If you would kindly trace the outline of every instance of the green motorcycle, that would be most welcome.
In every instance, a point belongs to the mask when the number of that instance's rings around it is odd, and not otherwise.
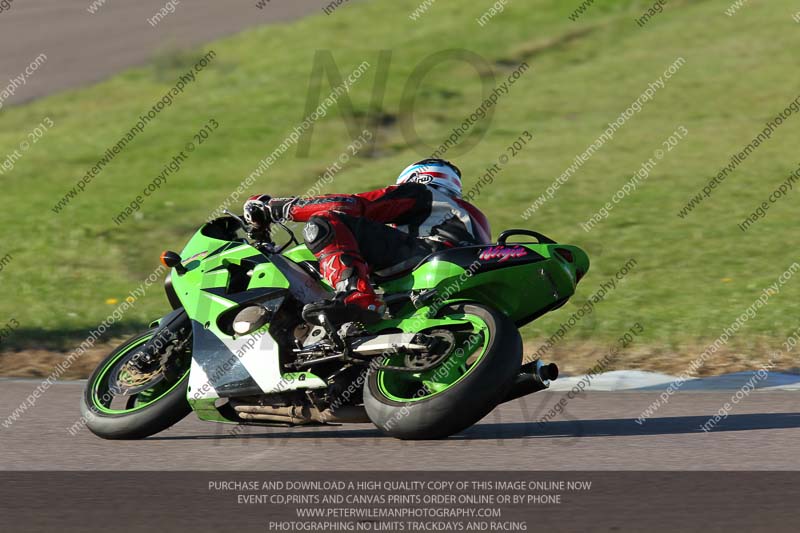
[[[333,296],[332,289],[319,274],[317,260],[284,223],[271,229],[285,229],[289,241],[277,246],[270,238],[254,239],[243,219],[229,213],[202,226],[180,254],[165,251],[161,259],[172,270],[166,280],[166,292],[173,311],[154,323],[149,330],[130,339],[106,357],[89,378],[81,402],[82,413],[92,433],[107,439],[138,439],[163,431],[194,410],[200,419],[217,422],[272,426],[298,426],[316,424],[372,423],[387,435],[403,439],[439,439],[455,434],[475,424],[499,404],[546,388],[558,375],[557,365],[536,361],[524,365],[519,328],[566,303],[589,268],[589,257],[579,247],[559,244],[537,232],[526,230],[503,231],[496,244],[453,248],[430,254],[409,271],[373,273],[373,282],[388,306],[384,318],[376,324],[342,323],[324,313],[303,317],[303,305]]]

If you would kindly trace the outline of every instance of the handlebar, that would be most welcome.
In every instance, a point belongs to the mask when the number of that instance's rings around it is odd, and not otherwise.
[[[257,235],[254,228],[248,224],[243,218],[226,209],[223,212],[237,222],[250,239],[254,241],[259,249],[263,248],[272,253],[280,254],[291,245],[299,243],[293,231],[281,221],[273,222],[284,229],[288,234],[290,238],[284,245],[276,248],[275,243],[271,238],[272,230],[272,226],[268,225],[262,233],[264,235]]]

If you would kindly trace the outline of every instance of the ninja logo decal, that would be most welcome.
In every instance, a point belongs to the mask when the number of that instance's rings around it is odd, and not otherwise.
[[[506,246],[494,246],[484,250],[479,254],[478,259],[486,261],[496,259],[500,262],[504,262],[512,258],[516,258],[523,257],[528,255],[528,250],[521,246],[508,247]]]

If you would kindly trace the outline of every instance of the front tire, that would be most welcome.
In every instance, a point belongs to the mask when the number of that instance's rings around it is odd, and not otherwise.
[[[182,359],[176,372],[162,372],[163,376],[152,387],[134,395],[123,397],[123,406],[112,404],[120,402],[113,384],[116,377],[114,373],[120,371],[126,361],[158,333],[160,329],[156,328],[128,340],[106,357],[90,376],[81,399],[81,414],[88,428],[96,435],[105,439],[141,439],[158,433],[172,426],[190,413],[191,409],[186,398],[189,374],[190,354],[178,354]],[[185,330],[177,329],[180,334],[186,335]]]
[[[419,383],[401,373],[381,370],[371,371],[364,388],[364,404],[371,421],[386,435],[407,440],[444,438],[470,427],[489,413],[507,394],[522,363],[522,341],[513,321],[498,311],[478,304],[460,304],[445,308],[439,315],[445,316],[466,317],[482,335],[482,346],[478,346],[476,351],[463,358],[463,365],[459,367],[460,375],[450,375],[436,382],[436,368],[419,377]],[[438,367],[444,367],[457,356],[452,355]],[[477,333],[470,333],[471,340]]]

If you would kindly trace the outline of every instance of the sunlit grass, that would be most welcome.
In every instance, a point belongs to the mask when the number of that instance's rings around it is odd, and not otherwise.
[[[480,143],[468,153],[448,153],[463,169],[467,188],[527,129],[536,138],[475,201],[491,219],[495,235],[509,227],[529,227],[589,249],[594,263],[575,300],[585,298],[631,257],[639,261],[636,270],[568,336],[612,342],[635,322],[642,322],[646,342],[672,343],[713,339],[796,259],[796,198],[786,198],[745,235],[736,227],[796,166],[800,116],[788,121],[685,221],[675,216],[679,209],[786,104],[800,93],[796,54],[800,32],[791,17],[793,1],[756,2],[734,17],[724,16],[725,1],[676,2],[641,29],[634,22],[648,2],[602,2],[573,23],[567,17],[578,1],[513,2],[481,29],[475,21],[489,4],[463,1],[436,4],[416,23],[407,17],[419,2],[382,0],[359,4],[283,26],[264,27],[190,51],[163,51],[150,65],[125,72],[101,84],[0,111],[0,158],[12,151],[45,116],[56,126],[1,178],[0,255],[11,253],[14,259],[1,273],[0,317],[14,317],[22,327],[8,342],[74,337],[100,323],[155,267],[161,249],[180,249],[194,230],[304,117],[315,51],[330,50],[343,76],[366,59],[373,67],[349,94],[357,118],[370,115],[376,72],[388,67],[382,124],[373,156],[354,158],[325,191],[355,192],[392,183],[399,170],[441,142],[482,102],[482,80],[490,88],[522,60],[533,67],[501,99]],[[307,158],[290,149],[249,191],[279,195],[304,193],[349,144],[350,133],[337,107],[314,127]],[[50,208],[138,118],[151,107],[203,50],[215,50],[216,60],[58,216]],[[687,65],[527,222],[520,215],[625,108],[679,56]],[[112,220],[211,117],[221,126],[134,218],[118,227]],[[798,325],[800,282],[790,281],[738,334],[741,339],[759,335],[781,337]],[[649,179],[588,234],[579,227],[607,201],[679,125],[689,129],[688,138],[658,164]],[[402,104],[403,92],[416,67],[433,52],[461,48],[478,53],[492,69],[479,72],[464,61],[444,61],[421,79],[413,108]],[[136,328],[163,314],[168,306],[161,290],[154,287],[124,319]],[[568,306],[525,329],[526,335],[547,336],[578,307]],[[413,124],[419,137],[404,135],[403,124]]]

